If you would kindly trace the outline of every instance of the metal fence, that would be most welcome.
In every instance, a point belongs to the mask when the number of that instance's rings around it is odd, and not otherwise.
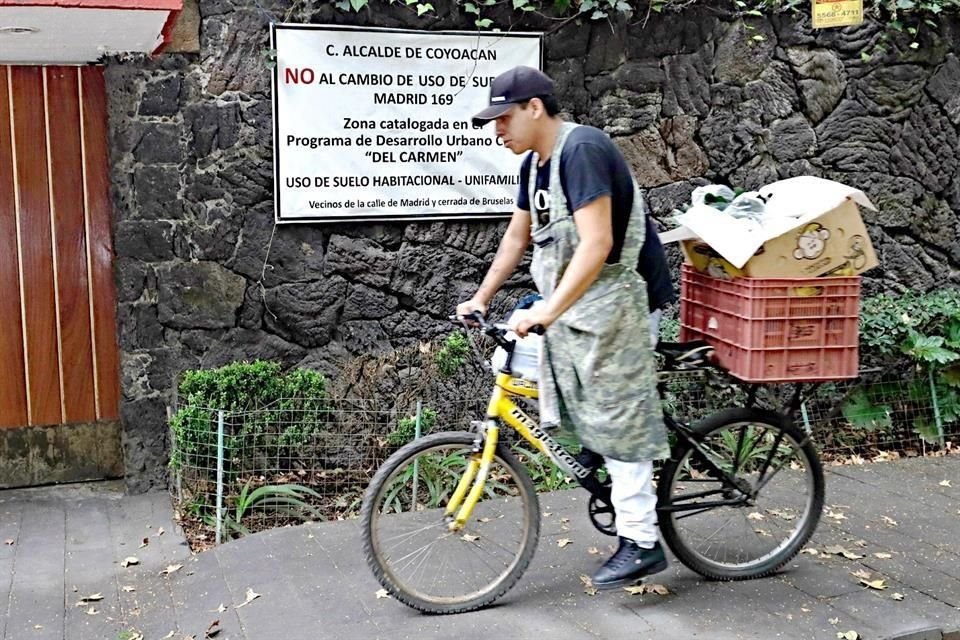
[[[244,533],[300,522],[303,518],[340,519],[355,517],[368,482],[387,457],[410,440],[440,430],[466,430],[483,415],[487,398],[474,390],[489,387],[489,377],[480,379],[466,401],[452,393],[449,401],[413,397],[369,399],[286,398],[255,410],[230,413],[214,407],[178,406],[172,417],[172,487],[181,522],[194,545],[213,544]],[[851,382],[822,384],[794,418],[812,433],[827,463],[846,464],[948,450],[960,435],[957,423],[960,400],[951,388],[941,388],[925,371],[910,369],[901,371],[874,372]],[[666,374],[663,380],[665,410],[692,422],[722,408],[747,404],[750,387],[700,371]],[[782,408],[793,385],[772,385],[754,388],[757,405]],[[525,459],[548,488],[566,487],[563,476],[542,459]],[[536,405],[524,407],[535,418]]]

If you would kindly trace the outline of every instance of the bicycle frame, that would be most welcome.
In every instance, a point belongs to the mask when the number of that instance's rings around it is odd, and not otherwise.
[[[479,425],[472,456],[445,510],[445,516],[450,519],[448,526],[451,532],[460,531],[468,520],[483,491],[483,487],[498,444],[501,423],[510,426],[538,451],[546,455],[562,470],[593,494],[595,490],[586,482],[595,469],[585,467],[511,399],[517,397],[539,399],[539,390],[537,382],[514,376],[511,371],[512,349],[505,365],[496,375],[495,382],[487,408],[485,421]],[[783,433],[778,434],[761,468],[755,488],[736,478],[738,467],[729,472],[717,465],[699,443],[691,430],[668,414],[664,413],[665,426],[694,451],[697,457],[722,484],[721,488],[685,496],[685,501],[721,494],[732,495],[720,500],[690,504],[658,504],[657,511],[667,513],[688,511],[698,513],[718,507],[745,504],[778,472],[779,468],[766,475],[774,456],[782,441]],[[794,409],[801,403],[803,385],[798,385],[789,404]],[[744,435],[742,431],[736,451],[743,447]],[[750,405],[756,390],[750,390]],[[790,415],[784,412],[784,418],[788,419]]]
[[[556,440],[522,410],[511,398],[518,397],[536,399],[540,396],[536,382],[513,376],[508,370],[498,372],[488,405],[486,419],[480,427],[471,460],[447,506],[445,515],[453,518],[449,525],[450,531],[458,531],[463,528],[483,490],[483,486],[499,440],[500,424],[504,423],[514,429],[538,451],[546,455],[569,476],[582,481],[594,471],[583,466]]]

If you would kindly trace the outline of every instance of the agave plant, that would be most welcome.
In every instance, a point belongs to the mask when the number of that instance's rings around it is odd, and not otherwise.
[[[306,500],[311,497],[319,500],[322,496],[315,491],[305,486],[293,484],[267,485],[252,488],[253,480],[249,479],[245,484],[236,499],[232,510],[228,510],[224,513],[222,524],[227,536],[233,538],[248,535],[252,532],[243,524],[244,518],[248,518],[253,510],[272,511],[286,516],[303,520],[324,520],[321,512]],[[213,516],[205,516],[208,525],[216,524]]]

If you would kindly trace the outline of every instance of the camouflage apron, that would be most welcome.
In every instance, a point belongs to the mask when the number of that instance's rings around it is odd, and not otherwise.
[[[619,263],[604,265],[597,279],[576,303],[563,313],[547,331],[541,352],[540,373],[541,414],[559,415],[563,426],[574,430],[584,446],[607,457],[628,462],[666,458],[669,452],[656,385],[655,361],[650,347],[646,285],[636,268],[645,233],[645,205],[634,181],[634,202]],[[579,242],[576,226],[560,182],[560,158],[567,136],[576,125],[565,122],[558,133],[550,164],[550,218],[542,227],[534,210],[531,215],[533,250],[531,273],[542,296],[547,299],[553,294]],[[534,203],[538,157],[533,153],[529,180],[530,203]]]

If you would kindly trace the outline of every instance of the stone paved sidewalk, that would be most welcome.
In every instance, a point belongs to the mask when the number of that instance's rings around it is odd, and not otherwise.
[[[268,531],[192,556],[174,525],[168,495],[123,496],[118,485],[106,484],[0,492],[0,544],[0,575],[0,639],[118,640],[140,632],[145,640],[202,638],[215,620],[218,640],[331,639],[534,638],[585,640],[633,638],[679,639],[837,639],[837,632],[857,631],[863,639],[960,640],[960,456],[828,468],[826,514],[810,546],[817,549],[840,544],[864,558],[802,554],[781,574],[762,580],[734,583],[706,582],[677,563],[656,578],[671,594],[632,596],[623,591],[590,596],[584,592],[578,575],[591,572],[602,559],[586,552],[590,546],[606,547],[611,541],[593,530],[586,518],[584,492],[570,491],[541,496],[541,507],[547,513],[536,558],[519,584],[493,608],[459,616],[423,616],[377,593],[379,587],[365,564],[359,547],[357,522],[320,523]],[[866,589],[853,574],[858,570],[885,579],[887,590]],[[84,596],[100,594],[103,599],[76,607]],[[141,563],[123,568],[123,559],[135,555]],[[261,596],[240,607],[251,589]],[[568,547],[557,547],[561,536],[574,540]],[[166,576],[160,572],[179,563],[184,566]]]

